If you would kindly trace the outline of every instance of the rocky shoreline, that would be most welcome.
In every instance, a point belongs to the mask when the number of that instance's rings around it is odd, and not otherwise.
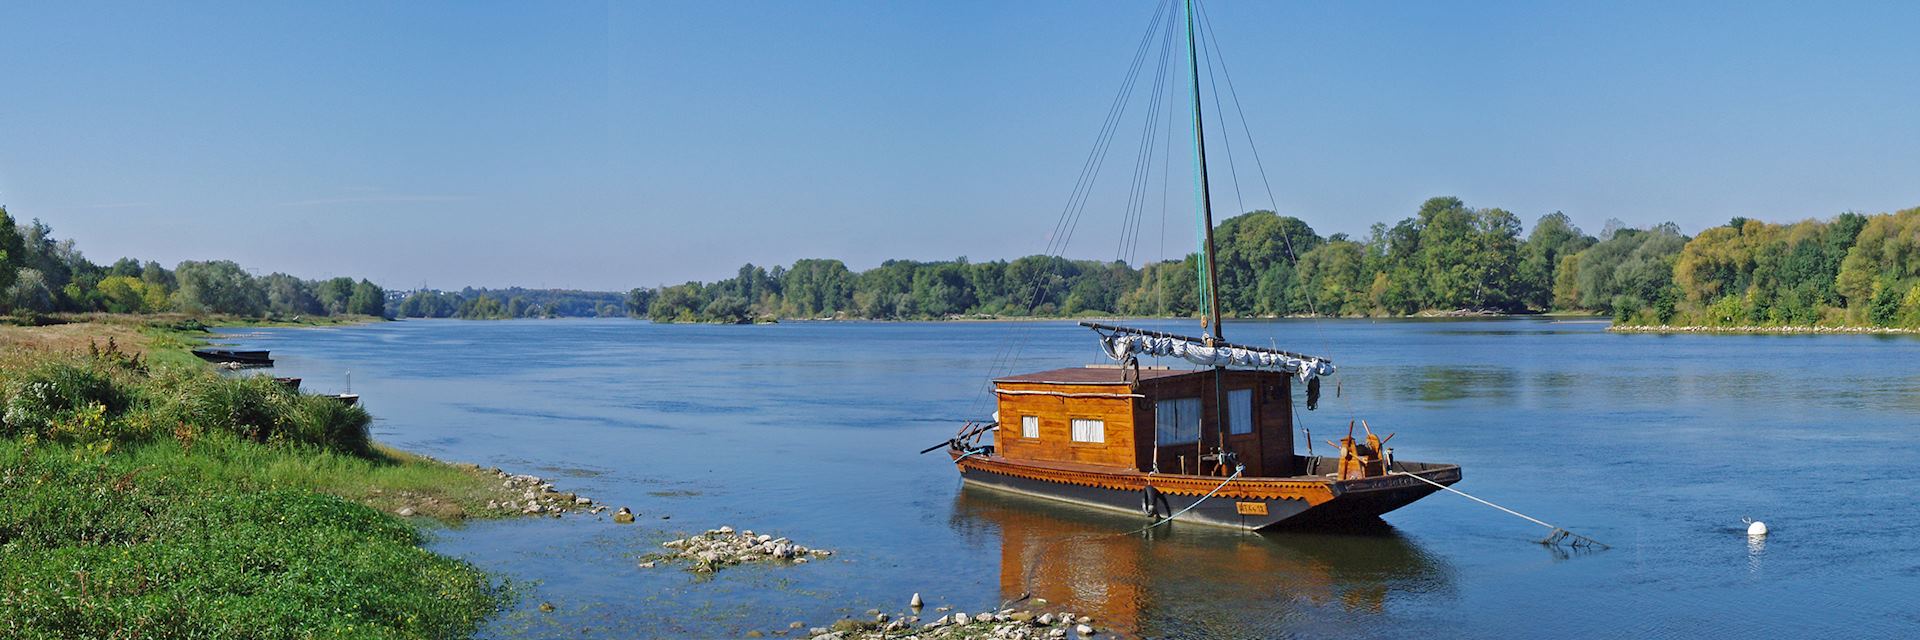
[[[1819,334],[1920,334],[1920,329],[1893,327],[1823,326],[1739,326],[1725,327],[1685,325],[1681,326],[1659,325],[1655,326],[1614,324],[1607,329],[1611,332],[1622,333],[1641,333],[1662,334],[1683,333],[1714,334],[1814,335]]]
[[[486,507],[490,511],[496,511],[508,515],[516,513],[533,516],[546,515],[557,518],[566,512],[584,510],[592,514],[599,514],[608,508],[603,505],[598,505],[591,499],[576,493],[558,491],[553,483],[537,476],[522,474],[511,474],[496,468],[484,470],[502,481],[502,490],[509,494],[518,494],[518,498],[501,501],[490,500]],[[400,513],[404,516],[412,514]]]
[[[643,569],[652,568],[663,562],[685,562],[690,570],[700,573],[712,573],[729,566],[748,563],[771,562],[791,564],[804,564],[815,558],[825,558],[834,555],[831,550],[815,549],[792,543],[788,538],[746,530],[736,533],[732,526],[723,526],[698,535],[668,541],[663,544],[670,552],[648,554],[642,557],[638,566]]]

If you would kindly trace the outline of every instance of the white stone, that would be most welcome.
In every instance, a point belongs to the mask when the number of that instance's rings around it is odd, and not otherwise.
[[[1056,621],[1052,613],[1044,613],[1037,618],[1037,622],[1043,626],[1050,626]]]
[[[917,592],[911,597],[909,606],[913,608],[920,608],[925,606],[920,593]]]
[[[962,612],[953,614],[952,618],[954,623],[962,625],[969,623],[971,617],[966,613]]]
[[[1085,637],[1091,636],[1095,634],[1095,630],[1090,626],[1086,624],[1081,624],[1075,627],[1075,630],[1080,636]]]

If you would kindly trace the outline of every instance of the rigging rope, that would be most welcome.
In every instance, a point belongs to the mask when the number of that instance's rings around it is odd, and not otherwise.
[[[1156,34],[1162,29],[1171,29],[1174,0],[1163,0],[1155,9],[1148,26],[1137,45],[1126,74],[1110,105],[1094,144],[1085,161],[1067,202],[1061,211],[1041,255],[1058,258],[1070,242],[1098,176],[1140,74],[1140,70]],[[1033,329],[1031,323],[1024,323],[1014,331],[1013,339],[1002,343],[990,362],[988,374],[966,412],[970,415],[978,411],[980,402],[987,397],[994,377],[1004,369],[1009,371],[1018,360]],[[1036,308],[1046,300],[1049,282],[1056,265],[1050,261],[1036,274],[1028,309]],[[1013,295],[1020,295],[1018,289],[1023,283],[1009,283]]]

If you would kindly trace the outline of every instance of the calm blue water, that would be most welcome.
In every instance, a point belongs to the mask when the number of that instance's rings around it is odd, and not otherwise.
[[[1462,463],[1462,489],[1612,544],[1612,551],[1568,554],[1534,544],[1543,529],[1456,496],[1439,494],[1387,516],[1390,531],[1360,534],[1240,534],[1176,525],[1148,536],[1092,536],[1139,527],[1139,519],[964,489],[944,457],[914,454],[992,410],[983,385],[1006,344],[1023,344],[1012,370],[1034,370],[1102,361],[1091,332],[1069,323],[796,323],[756,326],[674,326],[626,320],[410,321],[359,327],[236,332],[235,344],[274,350],[278,375],[304,376],[309,391],[352,387],[376,416],[377,439],[428,455],[554,477],[562,486],[642,513],[637,527],[589,517],[486,522],[435,531],[432,546],[515,581],[530,595],[484,630],[487,637],[735,636],[904,606],[910,594],[980,612],[1024,590],[1137,635],[1177,637],[1321,636],[1360,637],[1914,637],[1920,625],[1920,339],[1865,336],[1655,336],[1606,334],[1603,323],[1503,319],[1455,321],[1290,321],[1230,323],[1229,338],[1331,356],[1343,367],[1339,395],[1303,417],[1317,440],[1337,436],[1355,416],[1390,433],[1399,458]],[[708,579],[674,569],[637,569],[634,558],[672,537],[726,524],[839,551],[831,560],[793,567],[735,567]],[[1758,545],[1744,536],[1743,515],[1766,520],[1775,532]],[[1141,322],[1175,331],[1190,322]]]

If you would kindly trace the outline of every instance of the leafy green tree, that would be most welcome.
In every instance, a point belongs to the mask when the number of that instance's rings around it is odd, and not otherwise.
[[[1541,217],[1535,224],[1522,249],[1522,257],[1518,270],[1517,294],[1520,305],[1543,310],[1553,308],[1555,304],[1555,289],[1559,276],[1558,271],[1565,258],[1574,255],[1597,241],[1583,234],[1566,214],[1557,211]]]
[[[782,275],[781,285],[784,295],[784,312],[790,316],[805,317],[831,316],[851,309],[855,278],[841,261],[829,259],[804,259],[798,261]]]
[[[387,317],[386,306],[386,295],[383,289],[367,280],[363,279],[354,285],[347,304],[347,313],[379,317]]]
[[[1365,272],[1365,247],[1357,242],[1342,240],[1325,243],[1309,252],[1301,259],[1299,267],[1302,297],[1311,311],[1326,316],[1366,315],[1371,305],[1369,296],[1372,280]]]
[[[140,275],[140,279],[151,287],[170,294],[177,286],[175,275],[172,271],[164,268],[156,261],[148,261],[143,265]]]
[[[1660,323],[1670,320],[1681,294],[1674,282],[1674,265],[1687,240],[1670,222],[1647,230],[1612,228],[1607,239],[1578,254],[1576,269],[1579,308],[1608,312],[1623,320],[1649,315]]]
[[[655,293],[654,289],[640,288],[634,288],[628,292],[624,300],[624,313],[630,317],[645,317]]]
[[[326,309],[329,314],[341,314],[350,313],[350,301],[357,283],[350,277],[335,277],[318,283],[314,288],[315,295]]]
[[[313,293],[310,285],[301,279],[282,273],[273,273],[261,279],[267,294],[267,308],[271,313],[286,316],[325,315],[325,308]]]
[[[1264,299],[1259,295],[1261,278],[1287,280],[1272,268],[1283,263],[1289,272],[1302,255],[1319,246],[1323,241],[1310,226],[1296,218],[1280,216],[1271,211],[1257,210],[1225,220],[1218,225],[1214,234],[1218,262],[1217,266],[1223,312],[1238,315],[1273,313],[1283,304],[1279,300]],[[1271,287],[1284,287],[1280,282],[1269,282]]]
[[[698,320],[698,314],[704,310],[708,302],[700,283],[690,282],[685,284],[662,288],[649,305],[648,317],[657,322],[692,322]]]
[[[175,294],[175,303],[178,308],[189,313],[217,313],[244,316],[261,316],[267,309],[266,293],[259,281],[233,262],[224,260],[207,262],[184,261],[174,269],[180,287]]]
[[[0,291],[10,291],[15,283],[20,270],[26,266],[25,251],[22,237],[14,220],[4,207],[0,205]]]
[[[55,296],[44,275],[39,270],[28,267],[19,269],[15,281],[9,290],[10,306],[14,311],[28,311],[38,313],[47,313],[55,310]]]
[[[1900,282],[1920,276],[1920,208],[1868,217],[1843,261],[1835,283],[1836,290],[1848,306],[1852,315],[1858,318],[1887,282]]]

